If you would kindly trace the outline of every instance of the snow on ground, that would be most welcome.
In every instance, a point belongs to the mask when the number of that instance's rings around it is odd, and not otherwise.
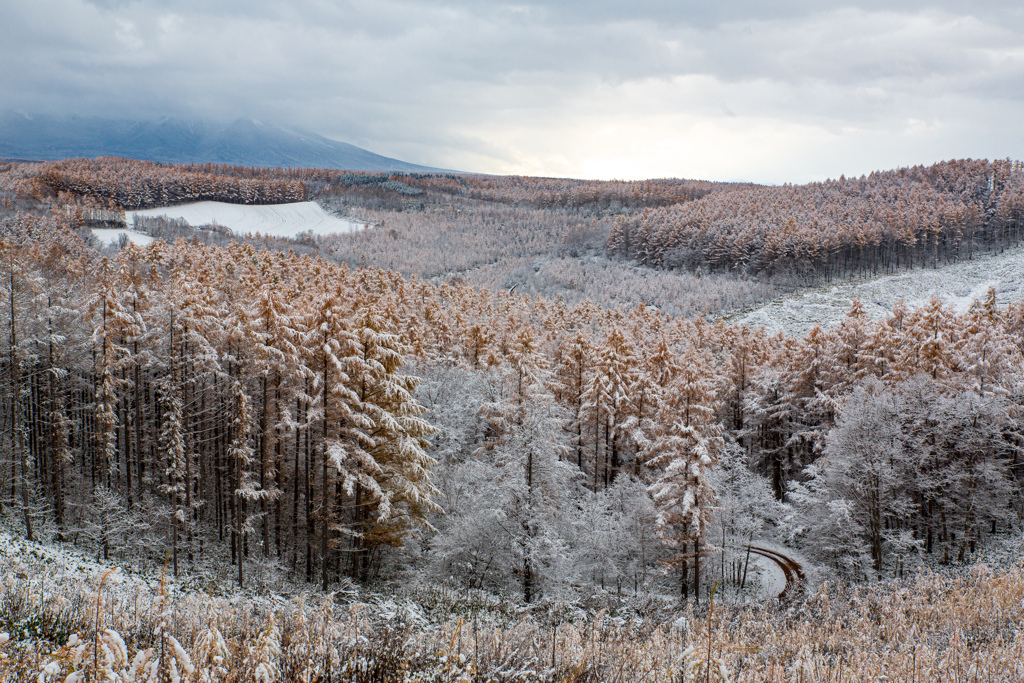
[[[760,580],[763,591],[758,597],[771,598],[779,596],[787,585],[785,574],[777,563],[764,556],[752,554],[750,559],[751,569],[755,567],[759,568],[760,572],[751,572],[752,576],[756,575]]]
[[[48,544],[26,540],[10,530],[0,526],[0,575],[7,570],[18,571],[40,581],[50,581],[74,577],[79,583],[90,582],[94,583],[116,565],[109,562],[101,562],[88,557],[83,550],[61,544]],[[118,567],[119,571],[107,580],[111,583],[154,589],[157,585],[155,579]],[[169,579],[167,583],[168,590],[177,587],[177,583]]]
[[[989,287],[995,287],[998,302],[1002,305],[1024,299],[1024,248],[1017,248],[998,255],[975,255],[973,259],[937,269],[917,269],[867,280],[857,280],[816,288],[774,300],[756,308],[725,316],[727,323],[742,323],[754,328],[764,326],[769,333],[782,332],[792,335],[803,335],[817,323],[830,327],[837,325],[849,310],[853,300],[859,298],[872,319],[882,318],[891,311],[894,304],[901,299],[912,308],[924,304],[935,294],[961,312],[967,309],[972,300],[982,298]]]
[[[778,597],[787,586],[786,575],[778,563],[762,555],[750,554],[751,570],[755,564],[761,570],[758,577],[764,592],[763,597]],[[795,562],[804,573],[805,580],[812,586],[818,584],[817,568],[801,553],[793,548],[783,545],[767,539],[752,539],[751,545],[777,553]],[[738,548],[742,553],[746,546],[742,546]]]
[[[149,236],[133,230],[111,229],[99,229],[93,228],[92,232],[103,244],[108,246],[117,244],[121,235],[126,235],[132,243],[142,246],[147,246],[153,242],[153,238]]]
[[[193,227],[215,224],[231,229],[234,233],[252,235],[258,233],[267,236],[293,238],[303,233],[310,232],[316,235],[353,232],[364,228],[365,224],[330,215],[316,202],[306,202],[270,205],[242,205],[208,201],[168,207],[126,212],[126,220],[129,225],[133,225],[135,216],[153,217],[158,216],[183,220]]]

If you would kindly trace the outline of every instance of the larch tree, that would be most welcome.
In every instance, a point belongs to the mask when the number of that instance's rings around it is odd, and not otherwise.
[[[627,419],[635,413],[635,406],[630,391],[636,380],[637,362],[633,345],[618,327],[613,327],[602,345],[596,350],[588,387],[584,393],[582,409],[594,431],[593,484],[594,490],[608,486],[619,473],[621,466],[623,427]]]
[[[688,570],[692,559],[694,572],[694,594],[699,600],[701,542],[711,521],[715,495],[710,483],[709,472],[716,464],[724,446],[723,431],[715,416],[717,400],[715,383],[709,373],[710,358],[689,346],[678,361],[681,370],[667,389],[659,419],[659,429],[645,455],[646,463],[654,472],[654,480],[648,488],[657,510],[657,530],[664,542],[677,551],[674,561],[681,569],[681,590],[684,600],[689,594]]]
[[[912,480],[914,467],[903,440],[898,405],[880,382],[872,381],[857,387],[843,402],[839,421],[828,434],[828,445],[824,456],[816,465],[814,475],[824,477],[833,499],[821,503],[826,507],[835,506],[838,499],[849,513],[846,522],[860,535],[870,554],[874,572],[880,573],[889,555],[902,555],[916,548],[911,535],[901,521],[913,516],[917,506],[902,493]]]
[[[121,379],[127,389],[120,416],[125,468],[125,488],[128,510],[132,510],[137,488],[141,489],[143,478],[146,474],[147,463],[143,448],[145,427],[144,368],[154,362],[151,344],[154,335],[149,328],[148,319],[152,312],[153,301],[149,285],[151,267],[146,262],[146,253],[136,245],[129,245],[118,254],[118,271],[117,280],[125,319],[120,331],[122,345],[127,351],[125,362],[121,364]]]
[[[161,438],[162,459],[164,466],[164,484],[160,487],[170,505],[170,514],[172,561],[174,575],[178,576],[179,566],[179,549],[182,532],[187,523],[186,512],[186,497],[189,473],[187,448],[183,416],[183,403],[178,388],[173,381],[164,383],[161,394],[163,419]]]
[[[558,354],[559,363],[555,367],[555,396],[571,415],[566,427],[572,436],[573,444],[573,459],[580,471],[583,471],[584,439],[584,394],[586,390],[588,376],[592,362],[592,345],[588,335],[579,330],[570,337],[565,338]]]
[[[34,540],[35,536],[33,525],[32,502],[35,486],[31,479],[33,465],[26,437],[29,429],[24,420],[23,393],[25,352],[20,333],[24,326],[22,319],[25,310],[33,299],[36,287],[35,279],[25,264],[25,249],[14,243],[3,241],[0,245],[0,253],[8,270],[3,283],[6,289],[8,347],[5,359],[8,401],[5,407],[10,419],[6,464],[10,469],[3,473],[9,483],[11,501],[18,501],[27,539]]]
[[[439,493],[432,480],[431,470],[437,462],[427,454],[427,437],[436,431],[422,417],[424,409],[413,396],[418,381],[401,372],[404,349],[395,333],[389,330],[375,303],[360,300],[356,305],[355,322],[356,352],[347,372],[356,400],[356,412],[360,419],[351,421],[351,426],[343,431],[348,447],[344,458],[336,462],[345,492],[353,499],[353,522],[351,528],[353,543],[352,577],[364,581],[369,575],[371,554],[382,544],[399,546],[414,526],[427,524],[427,515],[439,509],[432,499]]]
[[[962,333],[957,341],[957,363],[971,378],[971,386],[983,399],[988,392],[1003,393],[1007,392],[1002,372],[1021,356],[1011,336],[1007,334],[1005,322],[1001,319],[1004,314],[997,308],[995,288],[989,287],[983,300],[974,302],[966,314]]]
[[[827,393],[830,386],[841,380],[846,366],[835,357],[838,347],[836,334],[815,324],[806,335],[791,347],[786,373],[789,384],[789,401],[791,401],[789,437],[786,446],[787,454],[794,469],[801,469],[814,460],[823,442],[825,433],[834,420],[835,400]]]
[[[906,330],[909,343],[903,347],[904,367],[912,369],[912,373],[920,372],[928,375],[934,380],[944,379],[957,371],[955,350],[958,335],[957,324],[952,311],[937,296],[933,296],[926,305],[908,317]]]
[[[361,428],[364,422],[353,410],[358,398],[351,388],[347,362],[356,352],[358,341],[351,329],[344,306],[345,292],[336,286],[324,290],[312,301],[304,326],[307,332],[302,344],[308,356],[307,361],[313,374],[310,415],[319,419],[319,447],[320,477],[316,515],[319,522],[319,555],[322,583],[324,590],[336,577],[332,562],[337,533],[349,531],[339,513],[343,471],[350,471],[346,444],[342,438],[342,428],[349,429],[353,423]]]
[[[281,505],[283,481],[282,476],[282,409],[289,396],[282,394],[284,378],[293,373],[296,366],[298,353],[296,343],[299,331],[295,329],[292,308],[286,300],[280,279],[273,272],[275,264],[263,261],[253,275],[254,282],[249,285],[252,304],[249,333],[252,341],[253,362],[260,378],[259,430],[258,439],[259,448],[262,531],[263,557],[270,557],[271,502],[275,503],[274,519],[276,555],[281,555],[282,514]]]
[[[95,399],[95,473],[93,484],[97,503],[103,502],[103,507],[114,498],[106,495],[107,490],[116,491],[120,484],[122,469],[128,464],[120,462],[118,444],[119,415],[123,389],[127,383],[123,378],[123,367],[129,358],[129,350],[124,344],[126,333],[130,333],[135,321],[130,312],[123,304],[116,269],[105,257],[100,263],[97,275],[99,290],[90,302],[89,307],[94,319],[93,344]],[[105,521],[100,520],[104,560],[109,558],[110,539]],[[96,514],[101,514],[98,505]]]
[[[227,454],[234,484],[232,491],[235,512],[233,530],[237,563],[237,579],[240,588],[244,585],[244,570],[245,540],[251,529],[247,520],[245,511],[248,503],[263,498],[258,479],[254,476],[251,468],[254,458],[254,450],[251,442],[252,420],[249,398],[239,380],[234,380],[231,385],[231,421],[229,433],[230,443]]]
[[[569,446],[564,430],[565,412],[554,399],[550,387],[551,379],[547,361],[539,349],[535,332],[528,324],[519,328],[509,346],[506,363],[497,369],[499,394],[480,409],[490,425],[490,438],[477,453],[477,457],[487,457],[500,478],[502,495],[498,503],[508,524],[502,527],[518,565],[514,570],[519,576],[524,600],[530,603],[559,572],[559,563],[564,557],[562,526],[568,522],[558,514],[560,500],[572,495],[574,478],[579,474],[576,467],[564,461]]]
[[[834,332],[836,350],[833,356],[832,378],[830,378],[828,393],[833,396],[847,393],[852,385],[863,379],[870,371],[869,361],[864,355],[869,340],[871,324],[863,305],[859,299],[855,299],[851,305],[850,310]]]

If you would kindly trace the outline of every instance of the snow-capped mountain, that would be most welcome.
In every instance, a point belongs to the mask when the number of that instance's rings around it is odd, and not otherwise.
[[[0,158],[47,160],[76,157],[115,156],[162,162],[191,163],[213,162],[253,166],[271,166],[312,167],[367,171],[429,171],[434,169],[379,155],[350,144],[333,140],[311,133],[244,118],[225,125],[208,122],[166,118],[150,121],[71,116],[63,117],[29,115],[8,111],[0,113]]]

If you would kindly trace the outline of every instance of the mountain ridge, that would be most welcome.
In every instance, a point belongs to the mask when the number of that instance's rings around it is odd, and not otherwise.
[[[0,157],[14,159],[51,160],[81,157],[114,156],[169,163],[220,163],[250,166],[331,168],[339,170],[425,172],[444,170],[383,156],[348,143],[332,140],[308,131],[242,118],[226,124],[166,117],[154,120],[108,119],[99,117],[28,115],[8,110],[0,113]]]

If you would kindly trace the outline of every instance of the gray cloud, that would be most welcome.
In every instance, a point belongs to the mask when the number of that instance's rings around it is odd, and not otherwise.
[[[28,111],[126,116],[256,117],[305,128],[420,163],[478,171],[612,176],[682,175],[784,182],[957,156],[1020,156],[1024,138],[1013,123],[1024,111],[1024,12],[1013,2],[875,2],[835,3],[794,0],[708,3],[653,1],[625,4],[608,0],[508,3],[467,0],[308,2],[37,0],[7,8],[0,29],[0,106]]]

